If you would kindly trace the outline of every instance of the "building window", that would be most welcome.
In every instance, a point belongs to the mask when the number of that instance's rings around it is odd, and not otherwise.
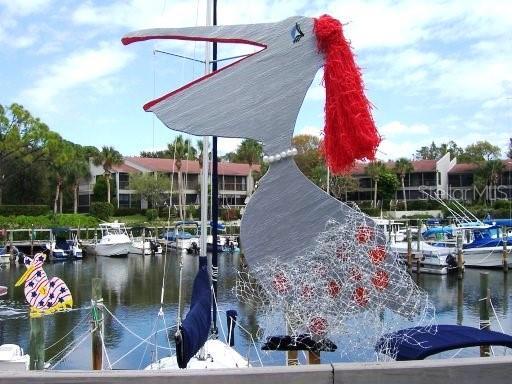
[[[423,173],[423,185],[428,186],[436,186],[436,173],[432,172],[427,172],[429,173]]]
[[[130,195],[128,194],[119,194],[119,207],[125,208],[129,208],[130,206]]]
[[[78,205],[83,207],[84,206],[90,206],[90,195],[88,194],[82,194],[84,195],[79,195],[78,200]]]
[[[127,173],[119,173],[119,189],[125,189],[123,190],[129,189],[129,174]]]
[[[370,188],[372,187],[372,183],[371,178],[364,177],[359,179],[359,187],[362,188]]]

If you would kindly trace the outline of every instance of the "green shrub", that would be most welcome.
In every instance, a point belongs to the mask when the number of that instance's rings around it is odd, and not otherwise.
[[[512,200],[496,200],[493,204],[493,208],[496,210],[507,209],[505,210],[511,209],[512,205]]]
[[[37,228],[66,227],[82,228],[91,227],[89,228],[96,227],[98,223],[98,219],[86,214],[62,214],[58,215],[51,215],[29,216],[22,215],[14,216],[0,216],[0,228],[17,229],[27,229],[32,227]]]
[[[381,212],[380,208],[362,207],[360,207],[361,211],[369,216],[374,217],[379,217]]]
[[[134,207],[130,208],[124,207],[126,208],[120,207],[115,210],[115,212],[114,216],[127,216],[134,215],[143,214],[145,210],[140,209],[142,208],[138,208]]]
[[[157,209],[147,209],[145,214],[148,221],[153,221],[157,219],[158,217],[158,213]]]
[[[49,214],[50,210],[49,206],[45,205],[0,205],[0,216],[20,215],[33,216],[44,215]]]
[[[114,206],[110,203],[106,202],[92,202],[90,208],[90,214],[95,217],[101,220],[109,220],[113,215],[115,210]]]

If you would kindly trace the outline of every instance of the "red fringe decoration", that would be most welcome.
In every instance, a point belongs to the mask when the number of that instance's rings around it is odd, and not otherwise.
[[[326,90],[325,120],[324,135],[322,150],[328,166],[333,173],[342,173],[348,171],[354,164],[355,160],[373,160],[381,138],[377,130],[371,114],[371,105],[364,93],[364,86],[361,76],[360,68],[356,65],[350,45],[343,35],[342,24],[337,20],[328,15],[324,15],[315,20],[314,28],[319,51],[323,53],[325,58],[324,71],[324,82]]]

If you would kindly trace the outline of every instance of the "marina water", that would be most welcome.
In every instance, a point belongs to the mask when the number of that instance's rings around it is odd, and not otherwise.
[[[89,257],[79,261],[45,264],[45,270],[48,276],[59,276],[69,285],[74,301],[74,311],[44,317],[46,360],[55,363],[59,352],[73,343],[84,340],[66,359],[56,365],[55,369],[91,369],[91,337],[84,337],[90,328],[91,280],[95,277],[101,277],[104,303],[119,321],[106,313],[104,342],[108,353],[108,361],[104,357],[104,365],[107,369],[110,361],[114,369],[142,369],[155,358],[167,356],[174,347],[172,337],[175,328],[169,329],[170,345],[163,331],[143,342],[153,331],[175,326],[178,306],[179,258],[175,253],[168,253],[165,265],[163,256],[151,256],[130,255],[126,258]],[[457,276],[413,275],[419,285],[428,292],[436,308],[437,320],[439,324],[460,324],[478,327],[480,290],[479,286],[480,270],[467,268],[463,280],[458,280]],[[220,310],[237,309],[238,320],[248,333],[236,330],[236,348],[243,356],[248,356],[253,366],[259,366],[259,360],[249,334],[256,338],[258,327],[262,322],[256,311],[237,300],[233,291],[241,257],[236,254],[219,254],[219,280],[218,301]],[[24,266],[12,265],[0,270],[0,284],[9,287],[9,293],[0,299],[0,343],[17,343],[28,353],[30,328],[27,305],[21,287],[14,288],[14,284],[25,270]],[[512,333],[512,310],[509,305],[512,298],[512,277],[497,270],[489,270],[489,287],[491,291],[491,329],[500,331],[500,323],[506,333]],[[183,254],[183,302],[189,304],[193,281],[198,265],[198,257]],[[283,352],[258,352],[264,365],[283,365],[286,359]],[[165,282],[164,306],[165,324],[158,315],[164,267],[168,273]],[[479,356],[479,348],[470,348],[460,353],[456,351],[444,352],[443,357]],[[343,360],[339,352],[322,354],[322,362],[335,362]],[[219,314],[219,333],[222,338],[226,328],[225,314]],[[494,348],[497,355],[503,354],[503,348]],[[342,340],[337,342],[340,349]],[[188,309],[185,303],[185,314]]]

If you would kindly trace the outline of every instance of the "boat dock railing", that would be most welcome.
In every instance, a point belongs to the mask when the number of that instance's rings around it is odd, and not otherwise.
[[[512,374],[512,356],[486,358],[463,358],[440,360],[427,360],[398,362],[364,363],[351,363],[308,365],[281,367],[267,367],[215,370],[190,370],[168,371],[159,370],[137,371],[124,370],[82,371],[45,371],[3,372],[0,382],[6,384],[35,383],[49,383],[56,384],[73,382],[90,383],[122,382],[126,384],[143,382],[147,384],[190,384],[195,383],[210,384],[225,383],[264,384],[301,383],[335,383],[366,384],[376,383],[385,384],[426,384],[446,382],[473,384],[487,382],[495,384],[508,383]]]

